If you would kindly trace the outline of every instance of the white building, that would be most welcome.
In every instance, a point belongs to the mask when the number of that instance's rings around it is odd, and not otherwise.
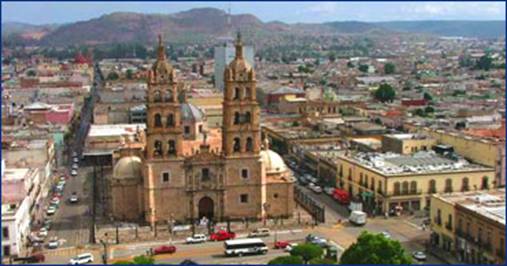
[[[215,86],[218,90],[223,91],[224,87],[224,81],[223,79],[225,67],[234,59],[235,55],[235,48],[233,43],[229,41],[225,43],[221,46],[215,47],[214,52],[214,74]],[[254,62],[255,64],[254,55],[255,55],[253,46],[243,46],[243,55],[247,62],[254,68]]]

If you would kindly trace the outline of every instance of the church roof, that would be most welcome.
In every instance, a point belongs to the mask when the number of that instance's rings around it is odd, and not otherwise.
[[[142,177],[142,162],[140,158],[136,156],[127,156],[129,157],[124,157],[119,160],[115,165],[113,171],[113,178],[120,179],[133,179]]]
[[[204,119],[205,115],[203,111],[194,105],[189,103],[185,103],[181,104],[181,119],[184,121],[201,121]]]
[[[267,174],[269,174],[282,173],[287,171],[287,167],[282,158],[279,154],[269,149],[265,149],[260,152],[261,159],[265,168]]]

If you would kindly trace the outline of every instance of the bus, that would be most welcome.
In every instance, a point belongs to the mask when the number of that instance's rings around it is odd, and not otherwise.
[[[244,239],[228,240],[224,242],[225,254],[227,256],[241,256],[245,254],[265,254],[268,252],[268,248],[265,243],[261,239],[257,238],[252,238],[248,239]]]

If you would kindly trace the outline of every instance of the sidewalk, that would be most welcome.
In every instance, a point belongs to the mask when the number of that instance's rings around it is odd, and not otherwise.
[[[463,262],[458,261],[456,257],[449,253],[440,249],[432,248],[428,248],[428,252],[430,253],[437,258],[441,260],[446,262],[448,264],[463,264]]]

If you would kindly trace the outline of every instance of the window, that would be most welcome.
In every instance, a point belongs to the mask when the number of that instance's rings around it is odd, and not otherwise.
[[[233,152],[240,152],[240,139],[238,138],[234,138],[233,145]]]
[[[402,194],[408,194],[409,190],[409,185],[408,181],[404,181],[402,184]]]
[[[251,91],[251,88],[245,88],[245,97],[249,99],[250,99],[252,95]]]
[[[246,123],[250,123],[251,121],[251,114],[250,112],[246,112],[245,114],[244,121]]]
[[[8,245],[4,246],[3,247],[3,253],[2,255],[6,257],[6,256],[10,256],[11,254],[10,250],[10,246]]]
[[[452,218],[452,214],[448,214],[448,220],[446,226],[446,227],[448,230],[452,230],[453,221]]]
[[[199,125],[198,129],[199,127],[199,133],[203,133],[203,125]]]
[[[176,153],[176,141],[174,140],[169,140],[168,143],[168,155],[175,155]]]
[[[3,227],[2,230],[2,239],[8,240],[9,238],[9,232],[8,227]]]
[[[433,179],[429,181],[429,186],[428,193],[436,193],[436,181]]]
[[[204,181],[208,181],[210,180],[209,169],[207,168],[202,168],[201,173],[201,180]]]
[[[166,92],[165,97],[164,97],[166,102],[168,102],[172,101],[173,95],[172,91],[171,89],[167,89]]]
[[[395,182],[394,185],[394,195],[399,195],[400,193],[400,184],[399,182]]]
[[[190,134],[190,127],[189,126],[185,126],[184,129],[184,134],[188,134],[186,135]]]
[[[253,141],[251,137],[248,137],[246,143],[246,151],[249,152],[253,151]]]
[[[489,189],[488,177],[486,176],[485,175],[482,179],[482,182],[481,189]]]
[[[237,86],[234,90],[234,94],[233,99],[235,100],[239,99],[240,95],[240,90]]]
[[[154,101],[156,102],[160,102],[161,100],[161,95],[160,90],[159,92],[158,90],[154,92]]]
[[[154,126],[157,127],[162,127],[162,124],[161,115],[157,113],[156,115],[155,113],[154,120]]]
[[[360,173],[359,185],[361,185],[362,187],[363,183],[363,173]]]
[[[234,115],[234,124],[236,125],[240,124],[240,114],[237,112],[235,112]]]
[[[170,178],[170,172],[163,172],[162,175],[162,182],[166,183],[169,182]]]
[[[445,184],[445,188],[444,192],[449,193],[453,191],[452,186],[452,179],[446,179]]]
[[[364,186],[365,187],[367,188],[368,186],[368,175],[365,175]]]
[[[375,189],[375,181],[372,176],[371,183],[371,190],[374,191]]]
[[[249,176],[248,169],[242,169],[241,172],[241,177],[244,178],[248,178]]]
[[[168,114],[166,123],[166,127],[173,127],[174,125],[174,116],[171,112],[171,114]]]
[[[378,188],[377,188],[379,193],[382,193],[382,183],[379,179],[378,184]]]
[[[158,140],[157,139],[154,143],[154,156],[158,156],[162,155],[162,142]]]
[[[243,203],[248,203],[248,194],[241,194],[240,197],[240,202]]]
[[[465,176],[462,180],[462,192],[469,191],[469,179],[466,177]]]
[[[417,192],[417,183],[416,181],[412,181],[410,186],[410,190],[412,194],[416,194]]]

